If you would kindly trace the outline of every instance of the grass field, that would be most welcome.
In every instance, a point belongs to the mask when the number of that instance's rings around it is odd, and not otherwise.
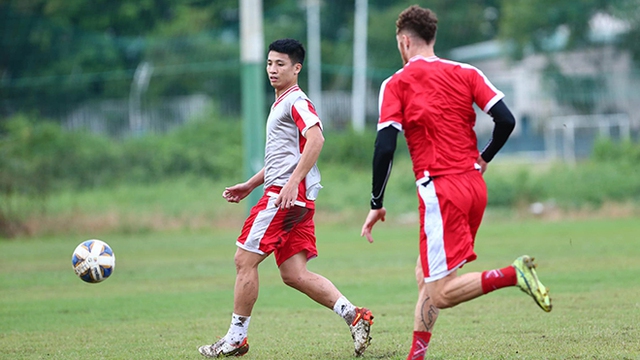
[[[108,242],[116,252],[117,264],[114,275],[102,284],[84,284],[71,270],[71,252],[84,238],[54,237],[31,239],[0,240],[0,359],[200,359],[197,347],[226,334],[232,308],[234,274],[233,255],[237,230],[220,230],[215,232],[195,231],[150,232],[134,234],[92,234]],[[640,359],[640,220],[630,219],[545,222],[538,220],[511,222],[488,219],[479,232],[476,249],[480,259],[463,268],[463,272],[503,267],[524,252],[537,257],[541,279],[550,287],[555,309],[547,315],[517,289],[506,289],[441,312],[427,357],[431,359]],[[416,257],[416,225],[388,224],[375,228],[376,243],[369,244],[359,236],[359,226],[321,225],[318,230],[320,257],[310,263],[309,267],[331,279],[353,303],[371,308],[375,316],[372,344],[363,359],[405,359],[410,345],[413,309],[417,294],[412,272]],[[261,291],[251,322],[249,337],[252,349],[244,359],[353,359],[349,329],[338,316],[282,284],[272,258],[261,265]]]

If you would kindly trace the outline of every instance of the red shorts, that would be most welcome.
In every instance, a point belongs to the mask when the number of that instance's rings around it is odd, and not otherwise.
[[[428,184],[423,185],[429,178],[418,180],[419,211],[420,215],[420,258],[426,283],[443,278],[466,263],[476,259],[474,248],[475,237],[481,222],[487,202],[487,194],[486,185],[481,173],[475,170],[459,174],[446,175],[433,178]]]
[[[251,210],[250,215],[246,220],[236,244],[242,249],[259,254],[275,254],[276,262],[278,266],[297,253],[305,251],[308,260],[317,256],[315,229],[313,218],[315,210],[297,205],[287,210],[281,210],[274,205],[277,196],[270,196],[265,194]]]

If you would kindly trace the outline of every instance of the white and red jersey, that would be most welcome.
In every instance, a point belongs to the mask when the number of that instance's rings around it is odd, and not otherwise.
[[[264,168],[264,187],[267,191],[274,186],[281,188],[286,184],[300,160],[306,141],[305,135],[307,130],[317,124],[322,130],[322,124],[313,105],[307,96],[298,86],[294,85],[279,96],[273,104],[267,120],[266,129],[265,159]],[[307,207],[313,207],[313,201],[320,187],[320,173],[316,163],[308,174],[305,181],[300,184],[298,199],[305,203]]]
[[[378,123],[378,131],[391,125],[404,133],[413,164],[413,169],[417,180],[429,176],[436,176],[463,172],[474,169],[479,153],[474,128],[476,116],[473,106],[474,102],[486,113],[505,95],[493,86],[480,70],[470,65],[441,59],[435,56],[430,57],[414,56],[404,67],[382,83],[379,97],[380,115]]]

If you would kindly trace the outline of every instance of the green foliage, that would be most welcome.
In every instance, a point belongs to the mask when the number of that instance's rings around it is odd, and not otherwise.
[[[640,201],[640,169],[637,165],[640,161],[640,145],[629,141],[616,143],[609,140],[600,140],[595,147],[591,158],[573,167],[562,164],[555,164],[549,168],[538,171],[534,168],[518,167],[509,166],[507,170],[494,168],[493,163],[485,174],[489,195],[489,206],[511,207],[521,204],[551,201],[557,205],[566,208],[598,207],[607,202]]]
[[[594,144],[593,156],[593,160],[599,163],[610,163],[610,162],[634,166],[635,168],[640,162],[640,143],[635,143],[628,140],[621,142],[614,142],[608,139],[600,139]]]
[[[60,180],[68,181],[71,186],[78,186],[88,183],[93,183],[99,178],[105,176],[101,163],[110,162],[114,157],[112,149],[108,144],[108,140],[91,134],[75,134],[63,131],[57,124],[46,122],[36,122],[22,115],[18,115],[5,123],[2,131],[6,135],[0,138],[0,151],[2,155],[0,166],[2,174],[2,186],[6,193],[17,192],[32,194],[45,195],[62,184]]]
[[[122,142],[123,156],[121,160],[123,170],[122,177],[126,180],[148,183],[153,182],[159,179],[187,174],[218,179],[223,176],[238,175],[241,170],[239,166],[242,162],[240,122],[232,120],[216,121],[211,119],[207,120],[197,120],[166,135],[149,135],[137,138],[129,138]]]
[[[17,111],[35,111],[46,116],[60,117],[78,105],[89,100],[108,99],[128,96],[135,70],[140,63],[149,61],[154,67],[154,81],[149,97],[158,97],[196,92],[205,93],[227,100],[229,95],[239,96],[238,83],[239,71],[235,71],[234,81],[224,82],[229,76],[221,70],[217,75],[215,63],[227,61],[237,62],[239,51],[236,37],[223,37],[229,26],[237,33],[237,15],[224,15],[227,10],[237,8],[237,2],[222,0],[209,3],[172,0],[144,0],[133,2],[58,0],[36,0],[27,2],[0,2],[0,22],[10,30],[0,35],[0,71],[3,75],[0,85],[0,97],[9,101],[0,111],[11,114]],[[202,72],[209,72],[210,76],[202,76]]]
[[[342,131],[327,131],[325,134],[325,144],[320,157],[320,161],[333,164],[346,165],[355,169],[370,169],[372,164],[374,147],[376,136],[376,131],[367,131],[360,133],[350,129]],[[397,146],[395,156],[396,160],[408,159],[408,151],[403,135],[399,134],[397,140]]]
[[[498,31],[498,15],[500,4],[498,0],[488,0],[457,2],[441,0],[427,2],[419,5],[432,9],[437,15],[439,23],[436,45],[436,52],[442,56],[447,56],[447,52],[454,48],[492,39]],[[383,69],[399,69],[402,65],[402,61],[397,49],[395,34],[395,22],[401,11],[417,2],[404,0],[391,2],[381,1],[373,1],[379,5],[370,6],[369,15],[368,37],[369,67]]]
[[[586,163],[577,168],[567,169],[559,164],[550,171],[550,177],[545,184],[545,196],[566,207],[579,208],[586,206],[599,206],[608,201],[621,202],[640,199],[640,185],[637,180],[628,178],[630,174],[620,171],[623,170],[613,164],[602,164]]]
[[[0,21],[7,31],[0,33],[0,96],[3,100],[0,113],[8,115],[26,111],[61,120],[82,104],[92,101],[127,98],[131,92],[135,71],[142,62],[153,65],[152,78],[142,100],[151,103],[170,96],[205,94],[223,104],[232,104],[236,113],[240,103],[239,28],[239,2],[230,0],[203,1],[145,0],[129,2],[66,0],[40,0],[20,1],[0,0]],[[599,12],[611,14],[627,22],[630,29],[617,45],[637,56],[640,52],[638,37],[638,0],[560,2],[548,0],[478,0],[462,2],[435,0],[424,4],[437,12],[440,22],[436,51],[444,57],[453,48],[493,39],[500,33],[503,39],[515,41],[521,53],[532,44],[535,50],[547,51],[543,45],[562,25],[570,30],[568,48],[587,45],[590,17]],[[323,89],[344,91],[350,87],[353,55],[353,21],[355,8],[352,1],[321,0],[321,17]],[[395,43],[395,23],[398,13],[416,2],[406,1],[371,0],[369,4],[368,49],[369,78],[373,86],[402,65]],[[305,2],[281,0],[264,0],[264,30],[266,43],[280,37],[294,37],[306,42]],[[569,79],[571,89],[591,88],[599,79]],[[590,99],[569,99],[588,108]],[[565,94],[567,89],[559,88],[557,94]]]
[[[640,144],[629,142],[614,143],[609,140],[599,140],[594,150],[592,161],[582,164],[578,167],[567,169],[563,166],[557,166],[550,172],[554,177],[553,181],[546,184],[547,194],[561,203],[576,207],[587,205],[600,205],[607,201],[615,201],[619,202],[640,200],[640,169],[638,165],[640,161]]]
[[[551,50],[549,42],[560,26],[565,26],[569,31],[569,39],[566,47],[573,48],[583,46],[588,43],[589,29],[589,22],[592,16],[599,12],[605,12],[610,13],[612,9],[619,8],[624,0],[605,1],[599,0],[589,0],[566,2],[559,2],[552,0],[502,0],[501,5],[502,15],[500,19],[500,34],[503,39],[513,40],[517,46],[520,56],[527,46],[533,46],[534,50],[543,52]]]
[[[493,176],[492,172],[488,171],[485,175],[485,179],[487,184],[488,198],[488,206],[509,207],[515,206],[518,200],[518,195],[516,191],[517,185],[514,180],[508,177],[500,176]]]
[[[375,133],[371,132],[367,132],[359,133],[352,130],[347,130],[342,132],[328,132],[325,136],[325,143],[321,154],[320,161],[325,162],[339,164],[343,164],[357,168],[370,168],[372,161],[373,148],[375,140]]]
[[[21,189],[31,189],[46,192],[53,187],[69,186],[74,188],[91,187],[122,181],[154,182],[159,178],[170,177],[187,173],[203,177],[219,178],[224,174],[238,174],[237,165],[241,160],[239,122],[230,120],[198,119],[165,135],[151,135],[127,138],[120,141],[88,133],[63,131],[57,124],[33,120],[21,115],[7,121],[4,128],[5,136],[0,139],[0,150],[3,154],[2,165],[4,184],[13,183]],[[46,186],[26,183],[27,177],[39,182],[46,182]]]
[[[67,0],[44,0],[16,1],[0,0],[0,22],[9,30],[0,34],[0,97],[8,104],[0,108],[2,114],[31,111],[53,118],[60,119],[86,101],[128,97],[136,69],[143,61],[152,64],[154,70],[146,97],[151,101],[168,96],[202,93],[222,102],[240,102],[239,42],[239,2],[229,0],[203,1],[145,0],[130,2]],[[324,88],[328,90],[346,90],[351,84],[354,2],[327,0],[321,2],[321,20],[323,75]],[[429,4],[438,14],[442,23],[437,50],[445,54],[451,48],[493,38],[497,30],[497,15],[500,5],[499,0],[484,0],[461,3],[439,0]],[[387,75],[402,65],[395,48],[395,21],[399,12],[414,3],[410,1],[390,2],[381,0],[370,2],[368,61],[371,69],[381,69]],[[303,2],[280,0],[264,0],[264,30],[266,43],[281,37],[293,37],[306,41],[306,14]],[[329,72],[332,67],[343,71]],[[375,81],[383,80],[376,74]]]
[[[540,201],[541,197],[545,197],[544,186],[540,182],[540,178],[536,176],[527,168],[523,166],[513,166],[508,170],[499,170],[494,168],[493,163],[484,175],[485,181],[487,185],[488,195],[488,207],[505,207],[509,208],[522,204],[527,204],[536,201]]]
[[[53,192],[65,189],[78,189],[111,186],[123,182],[150,184],[159,180],[189,174],[205,178],[218,179],[223,176],[239,176],[242,159],[239,122],[214,118],[198,119],[165,135],[152,135],[115,141],[107,137],[80,132],[67,132],[55,123],[35,120],[23,115],[18,115],[2,123],[0,142],[0,233],[4,223],[19,223],[33,212],[32,207],[43,208],[47,198]]]

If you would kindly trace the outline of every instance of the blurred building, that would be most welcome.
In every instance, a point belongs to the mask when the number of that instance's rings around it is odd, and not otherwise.
[[[536,158],[562,158],[570,162],[590,154],[594,141],[601,137],[619,139],[638,138],[640,130],[640,74],[629,52],[616,47],[615,38],[626,30],[625,23],[600,13],[592,19],[590,36],[593,46],[581,50],[562,51],[568,39],[568,30],[560,27],[554,36],[548,39],[547,51],[543,53],[526,52],[521,60],[511,60],[509,44],[498,40],[475,44],[454,49],[449,54],[452,60],[469,63],[481,69],[494,84],[506,94],[505,100],[517,119],[517,125],[512,138],[505,148],[505,152],[518,152]],[[492,121],[482,121],[488,116],[478,110],[477,132],[482,140],[488,139],[493,125]]]

